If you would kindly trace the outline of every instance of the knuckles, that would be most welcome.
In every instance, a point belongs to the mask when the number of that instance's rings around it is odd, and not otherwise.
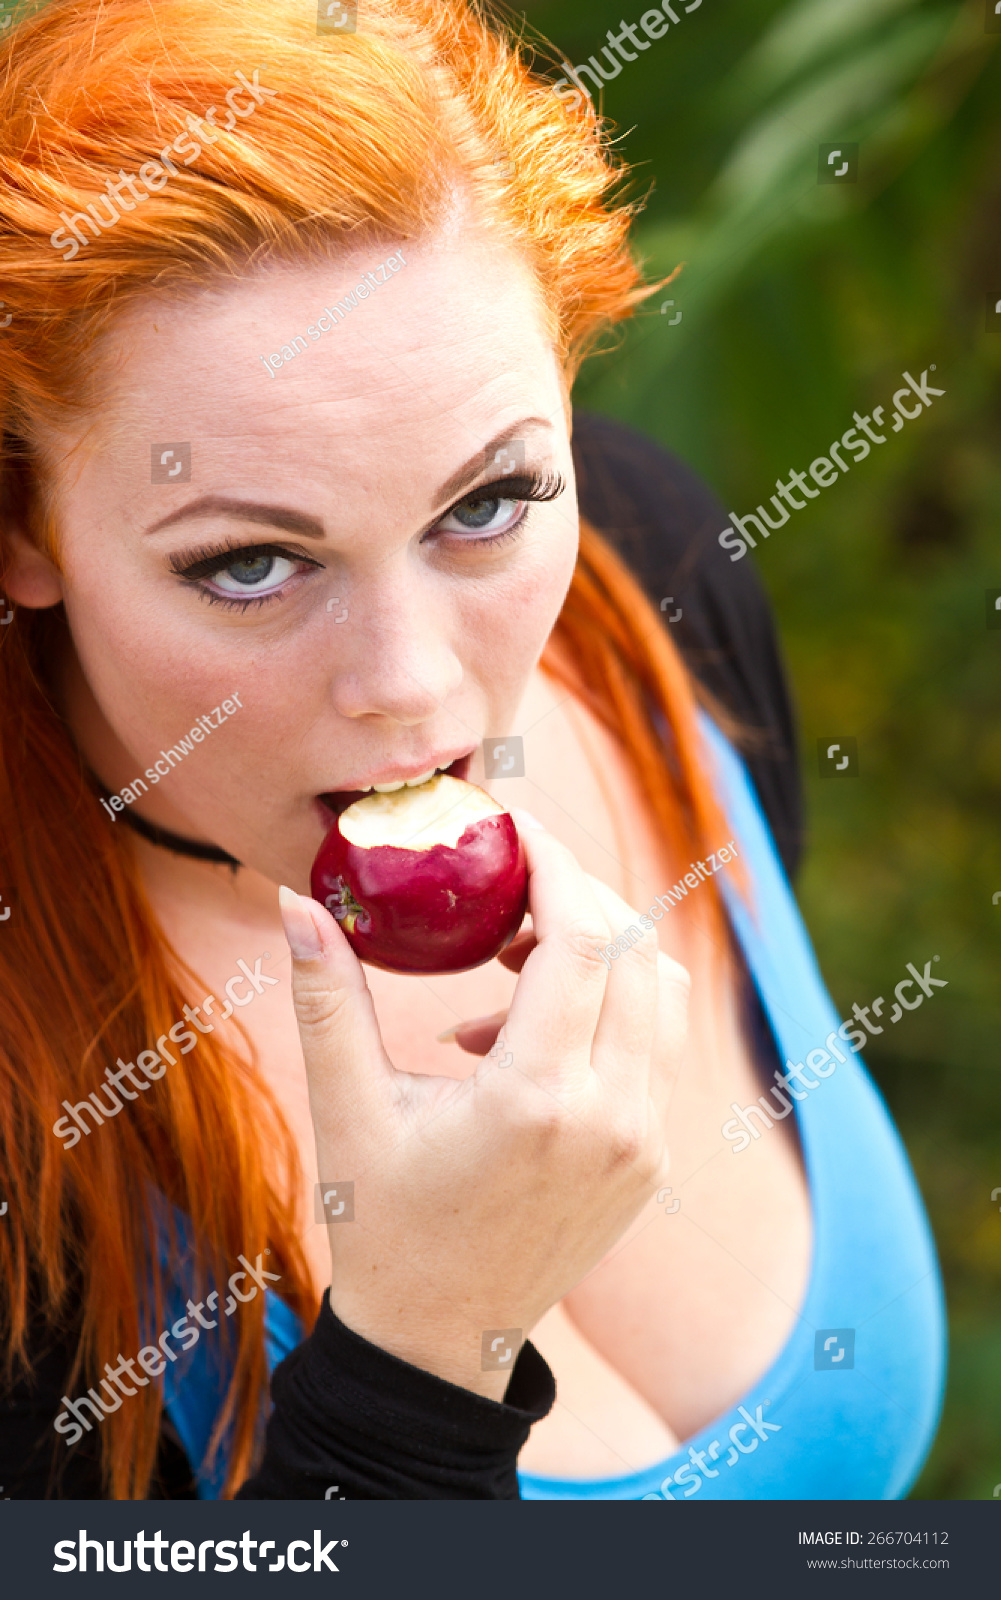
[[[583,1090],[550,1079],[545,1086],[531,1085],[504,1109],[514,1135],[551,1161],[566,1161],[593,1176],[600,1171],[613,1175],[631,1167],[640,1181],[651,1181],[658,1173],[665,1155],[663,1135],[647,1094],[637,1095],[610,1107],[606,1095],[595,1092],[594,1080]]]
[[[348,1012],[351,1002],[349,995],[343,990],[321,987],[306,986],[296,982],[294,986],[294,1009],[300,1027],[311,1032],[339,1023]]]
[[[609,1164],[613,1169],[626,1166],[639,1169],[642,1177],[650,1176],[646,1169],[649,1165],[652,1171],[656,1163],[649,1159],[652,1155],[646,1116],[638,1110],[634,1112],[625,1112],[609,1119],[603,1134]]]
[[[584,973],[599,972],[604,973],[609,969],[601,953],[609,941],[609,929],[598,918],[580,918],[559,931],[559,942],[573,964]]]

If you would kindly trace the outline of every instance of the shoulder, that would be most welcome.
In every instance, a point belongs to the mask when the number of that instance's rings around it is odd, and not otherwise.
[[[719,500],[695,472],[667,450],[625,425],[588,413],[574,413],[573,452],[581,514],[610,541],[638,577],[663,617],[691,673],[730,725],[724,728],[743,755],[788,873],[794,872],[802,846],[803,819],[795,720],[770,603],[751,558],[733,561],[718,541],[729,520]]]

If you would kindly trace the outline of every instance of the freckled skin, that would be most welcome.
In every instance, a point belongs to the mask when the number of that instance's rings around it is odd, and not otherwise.
[[[269,379],[257,358],[281,329],[302,327],[387,251],[364,246],[307,266],[273,266],[176,299],[161,293],[137,300],[105,336],[95,413],[43,438],[62,562],[59,572],[13,530],[14,557],[5,592],[22,606],[64,605],[71,634],[59,670],[59,695],[83,756],[115,794],[235,690],[244,709],[136,803],[136,812],[177,833],[216,844],[269,881],[307,891],[311,864],[329,823],[316,798],[393,765],[419,772],[477,747],[489,731],[509,728],[572,577],[578,533],[564,388],[536,285],[518,254],[467,229],[458,240],[403,243],[407,267],[302,358]],[[494,547],[442,531],[439,524],[460,496],[441,501],[442,486],[469,461],[485,463],[488,442],[514,427],[526,468],[567,484],[558,500],[532,505],[521,531]],[[171,568],[171,558],[224,544],[287,543],[303,553],[273,601],[241,612],[206,596]],[[157,521],[204,495],[253,499],[322,524],[321,539],[214,514],[151,532]],[[190,482],[151,483],[150,446],[159,439],[191,443]],[[507,466],[489,461],[495,483]]]

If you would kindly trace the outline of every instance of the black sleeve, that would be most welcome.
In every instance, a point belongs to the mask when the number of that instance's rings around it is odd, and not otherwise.
[[[413,1366],[366,1341],[336,1318],[325,1295],[313,1333],[276,1368],[271,1381],[274,1409],[268,1423],[265,1456],[261,1468],[239,1491],[239,1499],[324,1499],[329,1491],[349,1499],[519,1499],[516,1460],[533,1424],[547,1414],[555,1398],[555,1382],[548,1366],[528,1340],[520,1349],[503,1402],[495,1402]]]
[[[69,1377],[80,1332],[78,1321],[54,1331],[37,1315],[31,1325],[27,1345],[29,1372],[19,1371],[11,1385],[0,1386],[0,1482],[4,1486],[0,1493],[13,1499],[57,1499],[82,1500],[103,1498],[101,1430],[96,1424],[70,1447],[65,1436],[54,1430],[54,1420],[64,1409],[64,1396],[79,1397],[86,1387],[78,1377],[70,1389]],[[197,1498],[197,1488],[182,1445],[166,1413],[162,1418],[156,1463],[148,1499]]]
[[[794,872],[802,849],[803,815],[795,721],[769,603],[751,558],[732,561],[717,539],[729,523],[725,511],[706,485],[676,457],[628,427],[598,416],[574,412],[573,451],[581,513],[612,544],[642,582],[655,607],[672,597],[662,614],[692,674],[743,729],[737,741],[790,878]],[[680,619],[668,622],[680,607]]]
[[[272,1408],[261,1469],[240,1489],[238,1499],[322,1499],[335,1484],[337,1495],[352,1499],[518,1499],[516,1460],[533,1424],[547,1414],[555,1398],[555,1382],[548,1366],[528,1341],[519,1352],[503,1402],[491,1401],[394,1357],[353,1332],[337,1319],[325,1298],[314,1332],[272,1373]],[[0,1394],[0,1493],[15,1499],[102,1499],[101,1438],[97,1425],[70,1449],[52,1425],[60,1410],[79,1330],[73,1328],[52,1337],[37,1323],[29,1343],[31,1374]],[[168,1417],[164,1415],[150,1499],[197,1498],[190,1465]]]

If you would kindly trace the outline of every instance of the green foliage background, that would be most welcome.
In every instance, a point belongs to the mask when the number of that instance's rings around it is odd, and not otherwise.
[[[811,841],[797,889],[830,989],[843,1011],[869,1002],[937,952],[949,986],[870,1044],[866,1059],[889,1101],[915,1165],[939,1244],[950,1306],[952,1354],[945,1422],[915,1493],[920,1498],[990,1498],[1001,1477],[1001,1208],[990,1196],[1001,1183],[998,957],[1001,940],[999,797],[1001,790],[1001,631],[987,630],[985,592],[1001,585],[1001,317],[990,326],[986,307],[1001,297],[1001,16],[993,24],[993,0],[706,0],[689,15],[673,0],[680,22],[606,86],[602,106],[647,203],[636,237],[650,277],[687,265],[670,291],[683,320],[672,328],[655,299],[614,350],[591,358],[574,393],[578,405],[629,421],[678,451],[743,515],[795,466],[802,471],[863,414],[934,363],[931,381],[948,392],[757,548],[754,556],[777,612],[800,714]],[[517,12],[576,63],[586,61],[625,20],[637,23],[652,0],[612,10],[610,0],[545,0]],[[860,777],[820,782],[816,740],[841,733],[858,738]],[[818,144],[846,140],[861,146],[857,184],[818,185]]]

